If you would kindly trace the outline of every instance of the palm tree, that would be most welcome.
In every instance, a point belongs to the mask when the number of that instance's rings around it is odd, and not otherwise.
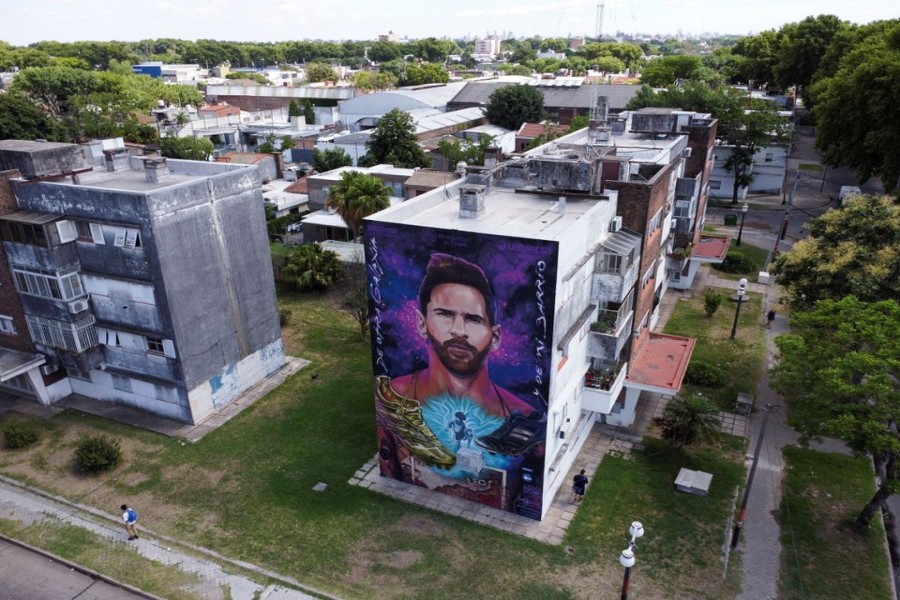
[[[348,171],[341,174],[341,181],[330,188],[327,205],[338,213],[346,224],[353,238],[359,236],[362,224],[364,218],[389,207],[390,189],[379,178],[356,171]]]
[[[698,442],[710,441],[718,435],[721,423],[718,414],[719,410],[715,404],[701,395],[689,395],[684,397],[678,397],[669,402],[662,417],[658,417],[653,420],[654,424],[660,428],[663,438],[679,446],[686,446]]]

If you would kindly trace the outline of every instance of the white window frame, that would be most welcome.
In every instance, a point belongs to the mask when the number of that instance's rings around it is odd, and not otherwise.
[[[140,248],[142,247],[141,238],[139,229],[123,227],[117,227],[115,231],[114,246],[131,249]]]
[[[16,334],[16,331],[14,321],[12,317],[5,315],[0,315],[0,333],[7,334]]]
[[[657,211],[657,212],[648,223],[648,227],[647,232],[648,237],[658,229],[661,227],[662,221],[662,208]]]
[[[69,301],[85,296],[84,288],[76,271],[63,274],[56,272],[13,266],[13,277],[16,289],[21,293],[46,298]]]
[[[54,320],[39,316],[26,314],[26,323],[33,341],[37,343],[56,348],[78,352],[82,352],[98,345],[99,341],[94,316],[90,315],[74,323]]]

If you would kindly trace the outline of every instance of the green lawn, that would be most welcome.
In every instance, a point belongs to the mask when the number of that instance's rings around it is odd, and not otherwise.
[[[788,446],[784,451],[786,470],[783,498],[779,515],[782,531],[780,597],[784,600],[828,600],[838,598],[864,598],[868,600],[888,600],[892,598],[889,576],[890,566],[884,545],[885,535],[881,520],[876,516],[868,533],[861,535],[853,531],[852,525],[858,513],[874,493],[874,474],[870,460]]]
[[[191,445],[94,417],[68,412],[40,424],[44,435],[33,449],[0,452],[0,472],[114,514],[123,500],[138,508],[143,527],[274,571],[346,598],[406,598],[453,599],[471,597],[549,600],[615,596],[623,574],[618,561],[631,519],[643,520],[648,531],[640,546],[634,578],[635,598],[661,600],[674,597],[723,600],[735,597],[733,582],[722,583],[721,545],[735,487],[742,480],[740,457],[681,453],[653,446],[630,457],[608,457],[601,466],[563,546],[551,546],[389,498],[346,483],[376,451],[369,343],[360,339],[357,324],[327,297],[279,291],[279,303],[293,312],[283,332],[287,353],[312,360],[312,364],[201,441]],[[115,473],[85,478],[71,469],[71,453],[80,433],[104,431],[122,440],[125,462]],[[671,487],[679,467],[693,465],[717,476],[709,499],[676,494]],[[324,493],[311,489],[318,481],[328,484]]]
[[[752,267],[745,272],[739,273],[730,273],[720,270],[713,264],[714,273],[719,277],[732,280],[737,281],[745,277],[751,282],[755,282],[760,271],[764,271],[766,267],[766,260],[769,254],[769,250],[750,245],[744,242],[739,246],[735,245],[735,240],[732,240],[729,252],[737,252],[749,258],[752,263]]]
[[[724,410],[733,410],[738,392],[750,392],[755,395],[757,383],[764,371],[766,352],[765,332],[762,323],[762,295],[749,292],[748,299],[741,307],[735,340],[729,339],[737,303],[725,300],[711,319],[704,314],[702,294],[695,294],[688,299],[680,299],[665,328],[666,333],[696,338],[697,342],[691,361],[703,361],[717,365],[726,372],[725,384],[718,388],[705,388],[685,384],[682,389],[688,391],[699,392],[711,399]],[[724,295],[729,290],[719,289]]]

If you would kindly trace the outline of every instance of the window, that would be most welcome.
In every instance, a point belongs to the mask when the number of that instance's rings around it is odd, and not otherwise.
[[[642,277],[641,280],[641,288],[643,289],[649,282],[654,277],[655,271],[655,260],[649,267]]]
[[[615,254],[603,254],[601,258],[600,267],[600,272],[615,273],[620,273],[623,259],[623,256]]]
[[[98,345],[98,337],[93,316],[89,316],[74,323],[59,321],[31,315],[26,315],[26,322],[33,341],[37,343],[56,348],[78,352],[81,352]]]
[[[20,293],[49,298],[65,300],[70,300],[80,297],[85,294],[77,271],[61,275],[57,272],[13,266],[14,281],[17,289]]]
[[[647,235],[650,236],[654,232],[661,227],[662,219],[662,208],[653,216],[648,225],[647,231]]]
[[[147,351],[151,353],[158,354],[165,354],[165,351],[162,338],[156,337],[147,336],[146,339]]]
[[[142,247],[140,233],[138,229],[132,228],[117,227],[115,232],[114,245],[117,247],[122,247],[132,249]]]
[[[27,375],[23,374],[11,378],[1,383],[0,387],[7,387],[14,390],[33,393],[33,389]]]
[[[111,374],[112,380],[113,388],[117,390],[126,392],[131,393],[133,392],[131,381],[131,379],[129,378],[114,374]]]
[[[770,152],[766,152],[765,155],[765,162],[772,162],[774,159],[774,153]]]
[[[43,226],[13,221],[2,221],[0,224],[0,237],[5,241],[48,247],[47,237]]]
[[[10,316],[0,315],[0,333],[11,334],[15,334],[16,332],[13,319]]]
[[[710,180],[709,183],[709,188],[715,190],[719,190],[721,187],[721,181],[717,180]]]
[[[100,224],[82,220],[75,221],[78,237],[78,241],[87,242],[101,245],[105,243],[102,226]]]

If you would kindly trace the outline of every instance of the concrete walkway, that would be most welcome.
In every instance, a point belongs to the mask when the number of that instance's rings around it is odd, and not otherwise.
[[[149,560],[172,566],[197,577],[200,581],[185,592],[205,600],[299,600],[329,596],[316,592],[315,596],[304,593],[289,586],[301,587],[299,582],[246,563],[227,559],[208,550],[188,545],[176,540],[156,534],[139,526],[140,539],[129,543],[118,520],[89,506],[72,503],[64,499],[31,490],[12,480],[0,476],[0,517],[28,525],[44,522],[52,524],[66,524],[81,528],[99,537],[132,550]],[[234,574],[237,568],[259,575],[258,580],[274,579],[285,584],[263,584],[246,576]]]

